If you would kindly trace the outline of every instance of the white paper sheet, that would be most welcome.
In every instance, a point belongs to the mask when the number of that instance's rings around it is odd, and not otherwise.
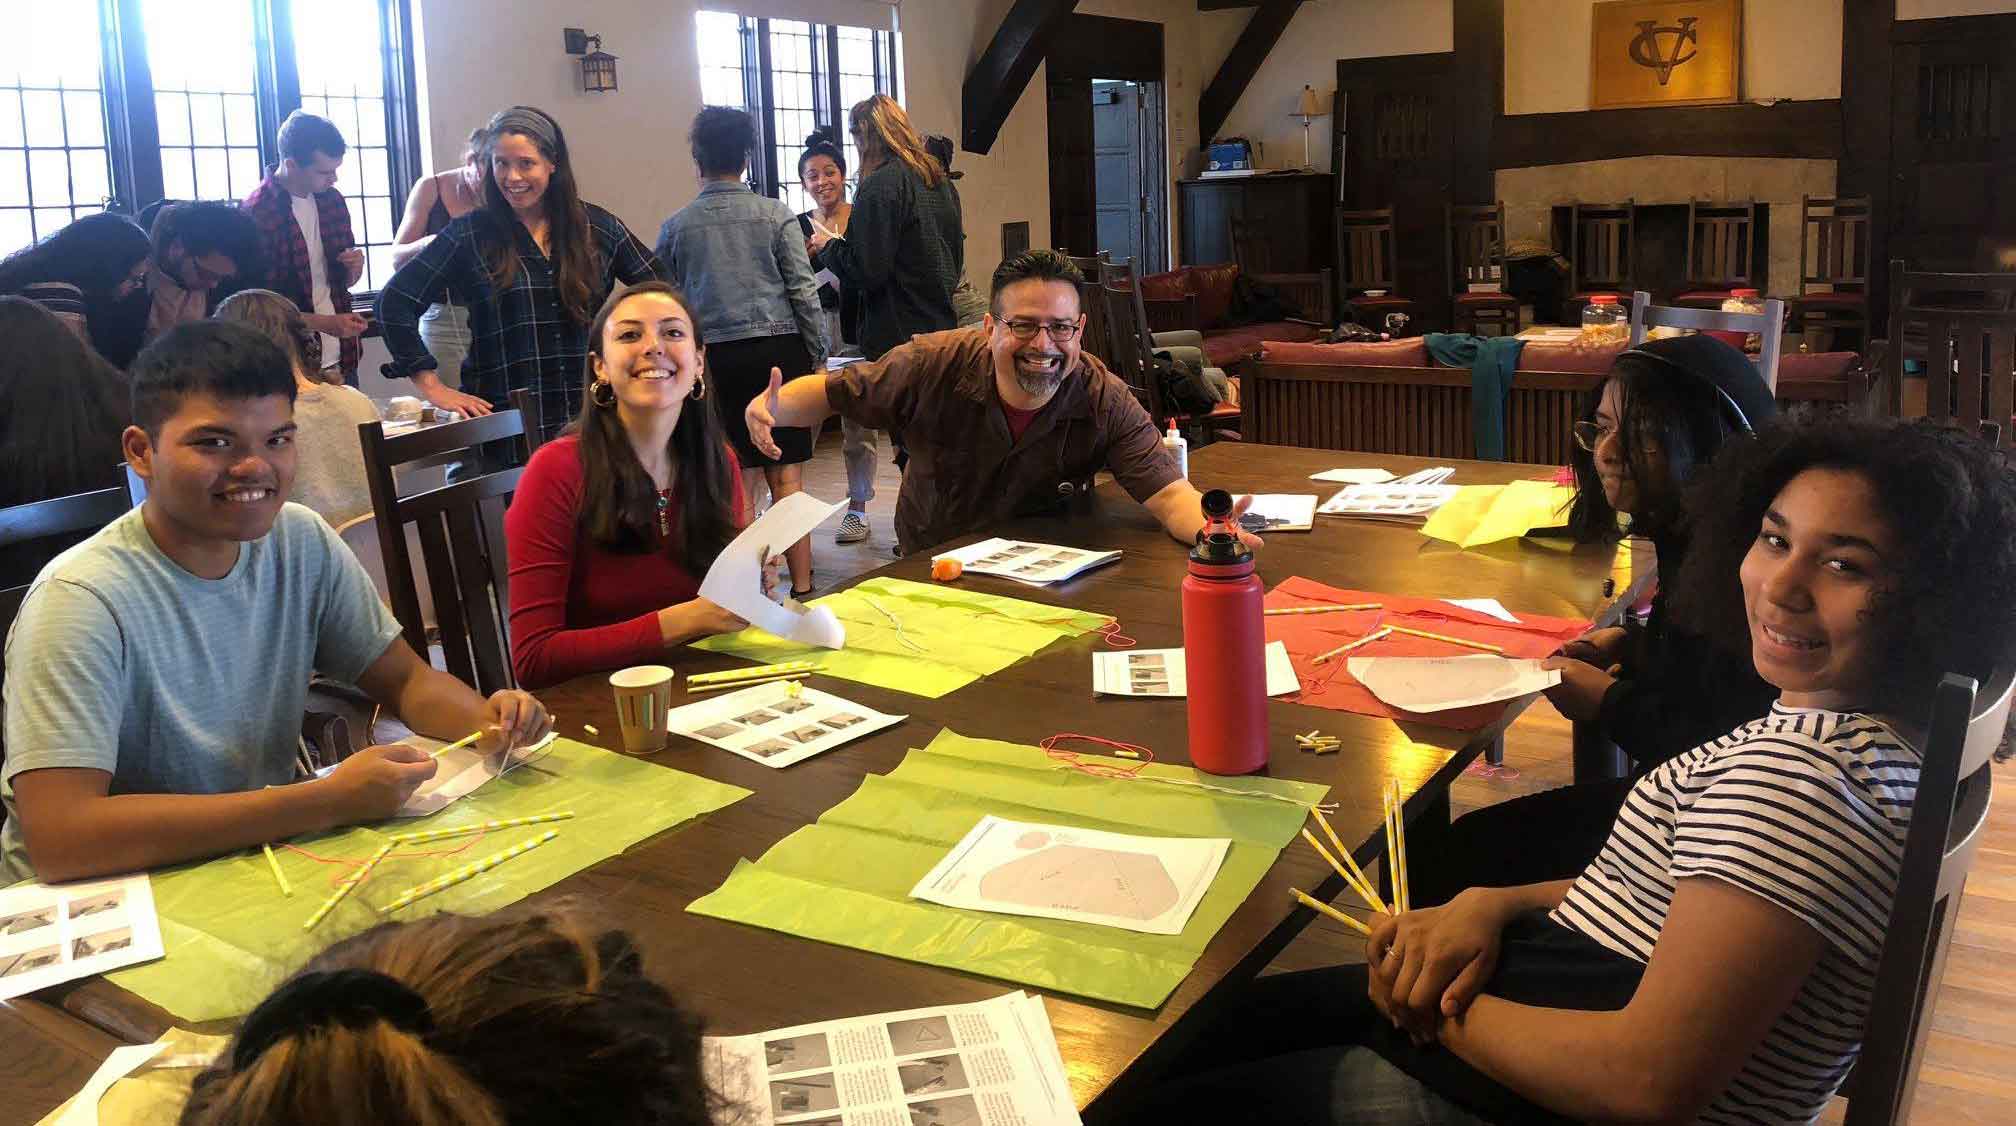
[[[802,607],[795,603],[780,604],[771,600],[764,591],[763,576],[767,561],[845,508],[845,501],[829,504],[801,491],[773,504],[765,514],[742,531],[717,557],[700,586],[698,594],[756,626],[783,639],[834,649],[844,647],[845,628],[828,607]]]
[[[747,688],[670,710],[666,729],[774,768],[782,768],[903,721],[908,716],[884,714],[803,685],[794,698],[787,682],[775,682]]]
[[[841,288],[840,279],[829,269],[821,269],[814,275],[815,290],[819,288],[831,287],[837,290]]]
[[[960,908],[1098,924],[1147,933],[1178,935],[1211,883],[1229,847],[1230,839],[1138,836],[1054,825],[1017,822],[987,815],[911,890],[911,897]]]
[[[1491,598],[1475,598],[1471,599],[1446,599],[1450,604],[1486,614],[1513,624],[1519,624],[1519,619],[1506,609],[1498,600]]]
[[[1425,517],[1455,496],[1459,486],[1436,484],[1404,484],[1397,482],[1388,484],[1348,485],[1325,502],[1317,509],[1321,514],[1373,518],[1408,518]]]
[[[476,746],[459,748],[439,756],[436,774],[416,790],[393,817],[402,819],[429,815],[473,792],[493,779],[543,755],[558,735],[554,732],[535,742],[513,750],[508,758],[501,752],[485,753]],[[397,741],[432,753],[446,745],[446,741],[411,734]]]
[[[829,357],[826,364],[826,370],[830,372],[841,370],[850,365],[865,362],[865,357],[856,355],[852,356],[837,356]]]
[[[1344,484],[1379,484],[1392,481],[1395,475],[1385,469],[1371,468],[1337,468],[1310,475],[1310,480]]]
[[[55,885],[28,882],[0,892],[0,1001],[60,983],[163,957],[164,951],[149,878],[145,874]]]
[[[1241,519],[1242,525],[1249,531],[1260,533],[1304,531],[1312,531],[1318,498],[1315,494],[1253,494],[1248,509]]]
[[[957,559],[968,572],[1000,576],[1030,585],[1043,586],[1071,578],[1085,571],[1120,559],[1120,551],[1098,551],[1057,545],[993,538],[934,557]]]
[[[1187,695],[1186,653],[1182,648],[1095,653],[1093,668],[1094,692],[1103,694],[1152,697],[1183,697]],[[1301,688],[1284,643],[1277,641],[1265,645],[1266,691],[1270,697],[1298,693]]]
[[[1396,658],[1354,657],[1347,660],[1347,671],[1386,705],[1411,712],[1433,712],[1514,699],[1536,693],[1560,683],[1560,671],[1541,669],[1542,661],[1483,654],[1440,658]]]
[[[730,1105],[722,1120],[758,1126],[1079,1126],[1067,1073],[1042,999],[1019,991],[982,1002],[908,1010],[814,1023],[748,1035],[704,1038],[702,1060],[707,1086]]]

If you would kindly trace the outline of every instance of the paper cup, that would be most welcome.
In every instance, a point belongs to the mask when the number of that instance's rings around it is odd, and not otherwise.
[[[620,670],[610,676],[624,749],[631,754],[651,753],[666,748],[668,740],[666,717],[671,704],[674,669],[659,665],[643,665]]]

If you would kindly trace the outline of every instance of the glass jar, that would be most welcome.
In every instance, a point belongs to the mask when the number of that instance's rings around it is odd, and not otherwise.
[[[1592,294],[1582,311],[1581,316],[1582,333],[1580,339],[1586,342],[1606,341],[1612,338],[1623,340],[1627,333],[1628,316],[1617,294]]]
[[[1753,288],[1731,289],[1730,295],[1721,303],[1721,311],[1726,312],[1762,315],[1765,310],[1760,291]],[[1755,354],[1761,351],[1761,334],[1753,332],[1716,331],[1710,334],[1749,354]]]

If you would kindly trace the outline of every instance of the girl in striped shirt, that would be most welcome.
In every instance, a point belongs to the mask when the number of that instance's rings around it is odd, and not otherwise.
[[[2016,656],[2016,481],[1991,449],[1967,436],[1929,426],[1832,418],[1775,429],[1725,451],[1690,504],[1695,548],[1678,577],[1674,609],[1707,634],[1745,641],[1759,673],[1781,690],[1771,713],[1656,768],[1635,786],[1598,858],[1576,879],[1522,887],[1468,889],[1445,906],[1375,920],[1365,965],[1264,978],[1210,1031],[1209,1059],[1253,1061],[1164,1093],[1173,1108],[1158,1121],[1803,1123],[1814,1120],[1843,1081],[1860,1046],[1917,784],[1924,722],[1938,677],[1951,670],[1985,681]]]

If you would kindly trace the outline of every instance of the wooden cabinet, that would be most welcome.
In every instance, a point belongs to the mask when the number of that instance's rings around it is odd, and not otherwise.
[[[1333,266],[1332,216],[1336,201],[1336,179],[1328,173],[1292,173],[1237,178],[1178,181],[1181,265],[1202,265],[1258,258],[1246,267],[1257,272],[1284,273],[1313,272]],[[1234,221],[1245,230],[1249,254],[1234,254]]]

